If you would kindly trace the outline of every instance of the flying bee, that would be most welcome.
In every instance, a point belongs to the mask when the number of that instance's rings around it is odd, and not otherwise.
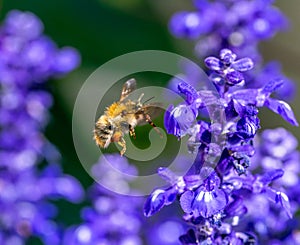
[[[136,79],[131,79],[126,81],[122,89],[121,95],[119,101],[115,102],[106,108],[103,115],[98,119],[95,125],[94,134],[94,139],[97,145],[101,148],[107,148],[111,142],[115,142],[119,144],[122,148],[120,152],[121,156],[125,153],[126,149],[126,142],[124,138],[124,134],[129,133],[131,137],[135,138],[135,132],[134,128],[138,125],[142,125],[148,123],[162,136],[154,123],[152,122],[151,117],[155,117],[159,115],[162,111],[158,103],[147,104],[143,104],[141,101],[144,95],[145,94],[140,95],[137,101],[134,101],[127,98],[130,93],[136,89]]]

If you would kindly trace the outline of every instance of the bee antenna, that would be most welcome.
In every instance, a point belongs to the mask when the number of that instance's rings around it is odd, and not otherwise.
[[[155,96],[154,96],[152,97],[151,97],[145,101],[144,100],[144,104],[155,98]]]

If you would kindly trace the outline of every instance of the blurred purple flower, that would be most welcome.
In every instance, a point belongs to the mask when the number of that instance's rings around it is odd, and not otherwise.
[[[190,38],[192,39],[197,38],[201,35],[207,33],[211,28],[209,24],[210,23],[210,19],[208,15],[202,14],[195,12],[177,12],[172,18],[170,24],[170,28],[175,36],[182,38]]]
[[[86,207],[81,211],[82,219],[82,223],[77,226],[71,227],[67,230],[64,236],[63,244],[70,245],[99,244],[106,244],[117,245],[121,244],[125,245],[130,244],[139,245],[143,245],[142,234],[142,227],[144,220],[142,213],[142,199],[138,197],[134,197],[117,194],[111,191],[105,189],[96,183],[90,188],[90,194],[89,196],[92,203],[92,207]],[[103,178],[105,174],[105,181],[112,184],[109,188],[122,188],[122,185],[128,185],[131,179],[123,176],[116,176],[111,172],[114,167],[123,173],[130,174],[136,174],[137,170],[135,167],[129,164],[126,158],[122,157],[118,154],[108,154],[102,156],[92,169],[93,175],[97,178]]]
[[[241,57],[249,57],[256,63],[256,69],[247,73],[246,86],[250,88],[256,88],[264,86],[267,80],[279,79],[284,80],[284,88],[277,92],[278,97],[287,100],[293,98],[295,84],[281,73],[279,68],[269,64],[264,67],[263,63],[263,59],[259,51],[258,46],[261,41],[272,38],[277,32],[286,30],[288,27],[288,23],[287,19],[281,11],[274,5],[274,1],[254,0],[249,0],[229,1],[225,2],[220,0],[193,0],[196,10],[188,11],[181,11],[174,14],[170,21],[169,26],[170,31],[175,37],[196,40],[195,49],[195,54],[201,59],[208,56],[215,56],[221,49],[229,49]],[[244,76],[241,75],[240,65],[249,65],[251,64],[242,59],[238,64],[239,68],[226,72],[223,76],[226,80],[228,84],[237,84],[244,82]],[[210,57],[205,62],[211,70],[222,71],[222,64],[217,59]],[[225,82],[223,80],[219,81],[216,77],[215,82]],[[271,64],[275,64],[277,62],[271,62]]]
[[[64,235],[63,244],[72,245],[100,244],[119,245],[132,245],[152,244],[163,245],[177,245],[179,236],[183,231],[183,226],[175,216],[176,208],[173,210],[175,215],[168,213],[160,213],[160,219],[146,220],[142,213],[144,198],[131,196],[121,195],[106,189],[96,183],[89,188],[89,199],[91,202],[91,206],[84,207],[81,212],[82,221],[80,224],[68,228]],[[137,174],[137,169],[128,162],[126,158],[122,157],[118,154],[107,154],[102,156],[93,168],[94,175],[103,177],[100,172],[105,171],[106,181],[111,182],[116,182],[120,184],[130,184],[131,179],[123,176],[123,183],[120,178],[116,179],[114,175],[109,172],[110,170],[104,162],[109,161],[112,166],[122,172],[128,174]],[[174,174],[165,169],[160,169],[160,174],[175,184],[180,182]],[[155,201],[148,204],[153,206],[149,209],[149,213],[155,210],[154,204]],[[163,197],[163,204],[167,203],[167,195]],[[166,192],[165,191],[156,191],[157,194]],[[157,199],[154,191],[153,199]]]
[[[283,14],[273,5],[273,1],[254,0],[250,1],[241,0],[239,1],[233,1],[225,3],[219,0],[215,1],[194,1],[194,4],[198,11],[194,12],[183,11],[175,14],[171,19],[169,27],[173,35],[182,38],[199,38],[199,44],[208,44],[204,50],[202,45],[195,50],[202,58],[213,54],[217,51],[223,48],[227,48],[231,49],[239,55],[249,56],[256,61],[255,57],[260,55],[257,51],[251,54],[251,51],[255,50],[259,41],[268,39],[274,36],[276,32],[287,29],[287,20]],[[208,38],[213,39],[208,42]],[[215,46],[211,44],[219,43]],[[216,43],[212,40],[218,40]]]
[[[0,29],[0,90],[1,96],[0,105],[0,168],[0,206],[3,211],[0,215],[1,230],[0,239],[0,244],[24,244],[28,237],[37,236],[46,244],[61,244],[60,227],[53,220],[56,215],[56,207],[48,201],[52,199],[62,198],[72,202],[80,202],[83,196],[83,191],[79,182],[71,176],[63,174],[59,165],[60,155],[53,145],[47,141],[43,133],[49,119],[49,109],[52,104],[52,95],[39,83],[44,83],[48,78],[71,71],[78,65],[78,53],[74,50],[58,50],[54,42],[42,34],[43,30],[43,25],[39,18],[31,13],[14,10],[9,12]],[[58,65],[65,66],[58,71]],[[43,162],[44,167],[37,166]],[[57,65],[55,70],[53,64]]]
[[[122,196],[102,189],[99,185],[95,184],[91,190],[91,199],[93,203],[93,207],[87,207],[82,210],[82,215],[83,223],[77,226],[70,227],[65,234],[63,244],[73,245],[94,244],[110,244],[114,245],[123,244],[128,244],[141,245],[143,244],[141,236],[143,218],[141,214],[141,199],[137,197]]]

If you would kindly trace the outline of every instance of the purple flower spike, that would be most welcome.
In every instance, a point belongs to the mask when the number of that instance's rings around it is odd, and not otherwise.
[[[227,0],[194,0],[195,12],[180,12],[174,15],[170,23],[171,32],[177,37],[195,39],[195,52],[204,62],[209,80],[216,89],[216,93],[207,89],[196,91],[197,82],[204,79],[197,79],[186,68],[181,76],[185,82],[176,81],[178,92],[185,95],[185,101],[178,105],[171,105],[165,115],[165,125],[167,132],[179,137],[187,137],[187,148],[195,160],[185,176],[178,176],[165,169],[160,169],[159,173],[171,186],[164,190],[160,198],[155,194],[153,213],[174,201],[176,194],[180,199],[180,205],[185,214],[183,218],[186,224],[194,226],[179,238],[182,245],[234,244],[238,245],[255,244],[299,244],[298,239],[294,235],[299,222],[291,215],[299,211],[300,155],[297,149],[298,141],[283,129],[265,131],[261,138],[258,132],[261,127],[258,111],[259,107],[267,107],[297,127],[298,123],[289,105],[281,99],[291,98],[294,86],[292,82],[282,74],[277,64],[273,62],[263,66],[263,58],[259,52],[258,45],[261,40],[269,39],[277,32],[286,28],[286,19],[274,4],[274,0]],[[221,119],[221,124],[215,121],[209,122],[208,113]],[[224,136],[224,142],[218,141],[218,136]],[[222,110],[222,116],[215,107]]]
[[[175,195],[180,195],[180,205],[185,214],[185,220],[196,226],[198,230],[212,229],[214,236],[195,232],[196,241],[212,244],[217,244],[222,241],[245,244],[249,242],[255,243],[257,239],[253,236],[243,232],[235,233],[228,222],[231,218],[234,226],[244,223],[239,219],[243,216],[249,223],[245,227],[250,227],[253,222],[251,200],[249,205],[248,200],[263,199],[268,208],[273,208],[268,200],[279,203],[284,211],[291,216],[287,195],[278,193],[269,187],[274,183],[285,183],[289,186],[298,183],[296,173],[288,170],[284,176],[282,161],[290,162],[290,168],[299,172],[300,168],[295,168],[294,163],[298,157],[288,155],[295,150],[297,143],[285,134],[281,135],[288,138],[284,140],[277,136],[266,139],[267,143],[261,152],[270,156],[265,158],[260,155],[256,156],[256,141],[257,133],[260,128],[260,121],[258,117],[258,108],[266,106],[283,117],[292,124],[298,125],[291,108],[285,102],[270,98],[271,94],[277,91],[283,84],[283,79],[271,79],[262,88],[241,89],[237,86],[233,89],[231,86],[246,84],[249,76],[242,73],[253,68],[253,61],[249,58],[237,59],[236,55],[229,49],[223,49],[220,54],[220,58],[208,57],[205,61],[206,65],[212,72],[208,78],[214,83],[219,93],[217,97],[213,92],[205,90],[196,91],[193,87],[186,83],[179,84],[178,90],[186,96],[186,101],[176,107],[171,106],[165,116],[165,124],[168,132],[180,137],[188,136],[188,147],[192,153],[198,153],[193,165],[186,176],[178,176],[171,174],[165,169],[160,171],[161,176],[167,180],[171,185],[163,194],[166,199],[158,198],[158,204],[156,210],[175,201]],[[210,124],[196,118],[198,114],[202,116],[201,109],[209,105],[224,107],[226,122],[224,126],[215,123]],[[198,173],[203,173],[205,164],[212,162],[220,155],[215,171],[207,178]],[[216,134],[221,132],[227,135],[227,140],[222,149],[218,143],[212,142]],[[184,235],[180,238],[183,244],[193,244],[194,238],[188,235]],[[260,167],[269,166],[263,175],[253,175],[252,170],[261,171]],[[218,237],[220,229],[228,224],[227,233]],[[253,229],[259,233],[263,231],[258,227]],[[258,205],[262,202],[257,200]],[[294,201],[300,199],[295,197]]]
[[[38,237],[41,243],[57,245],[61,243],[61,231],[58,225],[53,220],[57,214],[55,206],[48,202],[52,199],[62,199],[72,202],[81,202],[84,194],[81,184],[71,176],[64,175],[61,169],[60,160],[60,154],[51,143],[47,141],[44,131],[49,119],[49,109],[53,102],[52,96],[44,84],[50,77],[55,77],[58,72],[52,69],[52,64],[60,51],[51,39],[43,35],[43,25],[39,18],[31,13],[14,10],[9,12],[0,29],[0,87],[1,93],[0,106],[0,167],[0,180],[1,184],[0,205],[3,211],[0,215],[1,230],[0,235],[0,244],[24,244],[29,242],[27,238]],[[68,73],[74,68],[69,67]],[[40,163],[44,164],[40,168]]]

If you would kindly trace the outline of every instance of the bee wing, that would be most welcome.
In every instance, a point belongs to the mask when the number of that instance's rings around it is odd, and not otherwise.
[[[136,80],[133,78],[125,82],[125,84],[123,86],[120,98],[120,101],[122,101],[132,92],[136,89]]]
[[[138,119],[138,125],[144,125],[148,123],[146,120],[145,115],[149,115],[151,119],[153,119],[157,117],[163,113],[164,111],[164,110],[161,103],[151,103],[153,104],[144,105],[142,109],[139,111],[135,113]]]

